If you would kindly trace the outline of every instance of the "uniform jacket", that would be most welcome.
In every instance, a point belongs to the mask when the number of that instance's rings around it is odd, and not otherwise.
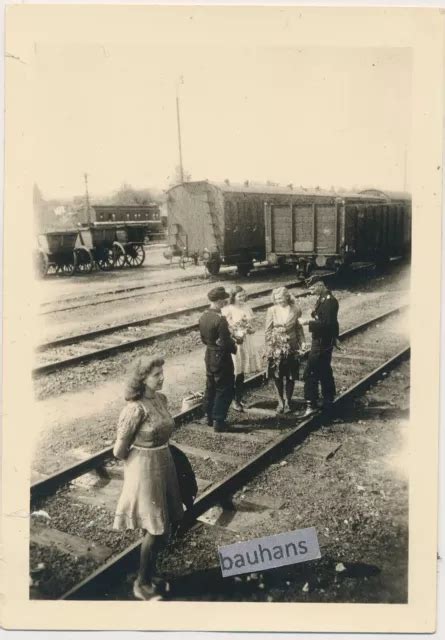
[[[339,334],[339,326],[337,318],[339,305],[337,300],[330,291],[326,291],[319,298],[312,313],[313,320],[309,321],[309,330],[312,334],[312,338],[325,344],[333,344]]]
[[[209,371],[215,372],[227,367],[233,370],[233,364],[231,354],[235,354],[237,350],[236,344],[231,336],[227,320],[219,310],[207,309],[200,318],[199,325],[200,333],[202,342],[207,346],[206,355],[206,364]]]

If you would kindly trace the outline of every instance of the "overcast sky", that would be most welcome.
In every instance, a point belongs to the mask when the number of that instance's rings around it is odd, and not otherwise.
[[[195,179],[271,181],[286,184],[329,187],[374,186],[391,189],[409,187],[409,145],[411,110],[411,58],[409,49],[280,48],[120,46],[100,44],[84,46],[36,46],[33,107],[34,121],[34,177],[45,197],[69,197],[83,192],[83,173],[88,171],[91,194],[107,194],[126,182],[136,187],[168,187],[178,163],[175,92],[179,81],[184,168]]]

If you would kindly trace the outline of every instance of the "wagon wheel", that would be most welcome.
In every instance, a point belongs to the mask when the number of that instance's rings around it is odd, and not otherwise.
[[[208,271],[210,274],[215,276],[219,273],[221,264],[220,263],[218,259],[214,259],[207,262],[206,267]]]
[[[100,269],[105,271],[113,269],[114,265],[113,258],[113,252],[111,248],[104,248],[101,252],[96,259],[98,265]]]
[[[132,245],[127,246],[126,251],[126,258],[127,264],[131,267],[136,267],[141,266],[145,259],[145,251],[142,245],[130,244]]]
[[[56,274],[60,274],[69,276],[73,276],[75,272],[76,266],[75,262],[71,263],[65,263],[57,265],[56,270]]]
[[[253,265],[252,261],[247,261],[249,262],[238,263],[237,266],[237,271],[240,276],[247,276],[253,267]]]
[[[123,268],[126,263],[126,253],[124,247],[119,242],[115,241],[112,248],[113,260],[113,264],[115,268]]]
[[[49,266],[49,262],[48,258],[46,254],[39,250],[36,252],[35,259],[35,265],[37,274],[39,277],[43,277],[47,274]]]
[[[308,262],[305,266],[304,276],[307,278],[311,276],[311,275],[314,270],[314,265],[312,262]]]
[[[75,252],[76,256],[76,270],[81,273],[90,273],[92,270],[94,261],[92,255],[90,251],[87,247],[81,247],[77,248]]]
[[[187,261],[187,257],[185,252],[184,250],[181,254],[179,262],[180,269],[181,268],[185,270],[185,269]]]

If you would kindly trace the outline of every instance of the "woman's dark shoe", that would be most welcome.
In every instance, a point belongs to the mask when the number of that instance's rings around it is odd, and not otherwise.
[[[151,585],[157,595],[164,596],[170,591],[170,585],[168,581],[162,578],[158,577],[153,577],[151,581]]]

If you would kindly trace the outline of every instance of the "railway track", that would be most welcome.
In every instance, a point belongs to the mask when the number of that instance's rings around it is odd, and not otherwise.
[[[143,284],[132,286],[122,286],[113,290],[101,291],[94,293],[96,294],[70,296],[58,302],[50,301],[46,301],[41,304],[42,310],[38,315],[45,316],[92,306],[130,299],[137,297],[144,297],[153,294],[165,293],[182,289],[185,283],[190,287],[202,286],[209,282],[225,281],[224,273],[220,273],[216,278],[205,274],[195,274],[179,279],[173,279],[147,285]],[[260,266],[251,274],[254,275],[262,274],[266,268]],[[271,267],[267,267],[272,275],[274,272]],[[174,286],[166,288],[158,288],[173,284]],[[200,280],[194,284],[188,284],[195,280]]]
[[[134,348],[198,329],[199,316],[208,307],[208,303],[188,307],[176,309],[170,312],[110,326],[91,331],[56,339],[39,345],[36,349],[40,362],[32,369],[32,376],[36,378],[89,361],[103,358],[130,350]],[[274,283],[274,286],[248,292],[250,300],[257,300],[256,304],[251,305],[253,310],[260,311],[266,309],[271,303],[269,298],[271,293],[278,283]],[[369,270],[370,265],[366,263],[357,267],[353,272],[354,276],[361,276]],[[291,290],[301,287],[301,279],[285,282],[285,286]],[[322,273],[325,281],[332,280],[337,276],[333,271]],[[303,297],[309,295],[308,289],[295,293],[295,297]]]
[[[208,303],[182,308],[169,312],[84,333],[59,339],[39,345],[36,350],[41,361],[33,370],[33,376],[38,377],[82,363],[127,351],[139,346],[194,330],[198,328],[200,314],[208,307]],[[259,290],[249,293],[249,298],[257,301],[251,307],[257,311],[267,308],[271,304],[270,295],[274,287]],[[294,282],[287,285],[289,289],[294,289],[299,286],[301,282]],[[309,294],[308,290],[296,293],[297,297],[305,296]]]
[[[189,279],[180,281],[174,280],[169,281],[163,284],[167,285],[172,284],[177,285],[172,287],[160,288],[161,284],[153,285],[142,285],[117,289],[113,291],[97,292],[92,299],[91,296],[83,296],[68,299],[66,306],[61,306],[40,312],[39,315],[44,316],[104,304],[142,297],[146,297],[155,294],[169,293],[183,288],[185,283],[187,283],[187,288],[191,288],[199,286],[203,286],[202,277],[200,282],[189,284],[195,277]],[[53,302],[42,303],[42,308],[53,304]],[[79,301],[79,304],[69,304],[75,301]],[[125,293],[129,295],[118,295]]]
[[[237,415],[236,427],[231,432],[216,434],[210,429],[196,424],[196,418],[202,414],[202,406],[198,406],[175,416],[177,427],[173,441],[188,454],[195,469],[200,491],[194,506],[186,515],[182,531],[190,530],[204,513],[216,505],[230,502],[232,495],[260,471],[278,459],[298,443],[304,442],[305,437],[325,420],[326,416],[320,411],[305,419],[295,415],[275,416],[273,390],[264,380],[263,373],[246,380],[246,390],[250,395],[247,412]],[[109,447],[31,486],[31,507],[52,514],[58,511],[65,513],[60,523],[57,517],[52,518],[62,531],[48,527],[31,527],[31,543],[41,547],[63,545],[63,549],[73,547],[77,556],[91,557],[91,547],[96,547],[93,564],[100,565],[91,570],[91,562],[85,572],[89,574],[74,585],[45,597],[67,599],[101,599],[109,597],[114,585],[137,566],[140,542],[138,537],[126,545],[121,539],[113,542],[111,531],[96,533],[95,543],[88,539],[89,531],[84,522],[77,521],[73,529],[69,514],[74,505],[79,505],[97,519],[97,511],[108,514],[106,520],[111,522],[121,485],[123,474],[123,465],[112,460],[112,448]],[[407,339],[399,332],[399,314],[405,311],[407,307],[399,307],[389,312],[370,319],[345,331],[341,336],[343,350],[335,353],[333,364],[340,393],[334,402],[334,412],[341,412],[342,405],[351,398],[359,395],[410,355]],[[301,402],[301,383],[297,383],[295,406]],[[105,539],[110,543],[104,545],[97,541]],[[63,567],[69,565],[65,559]]]

